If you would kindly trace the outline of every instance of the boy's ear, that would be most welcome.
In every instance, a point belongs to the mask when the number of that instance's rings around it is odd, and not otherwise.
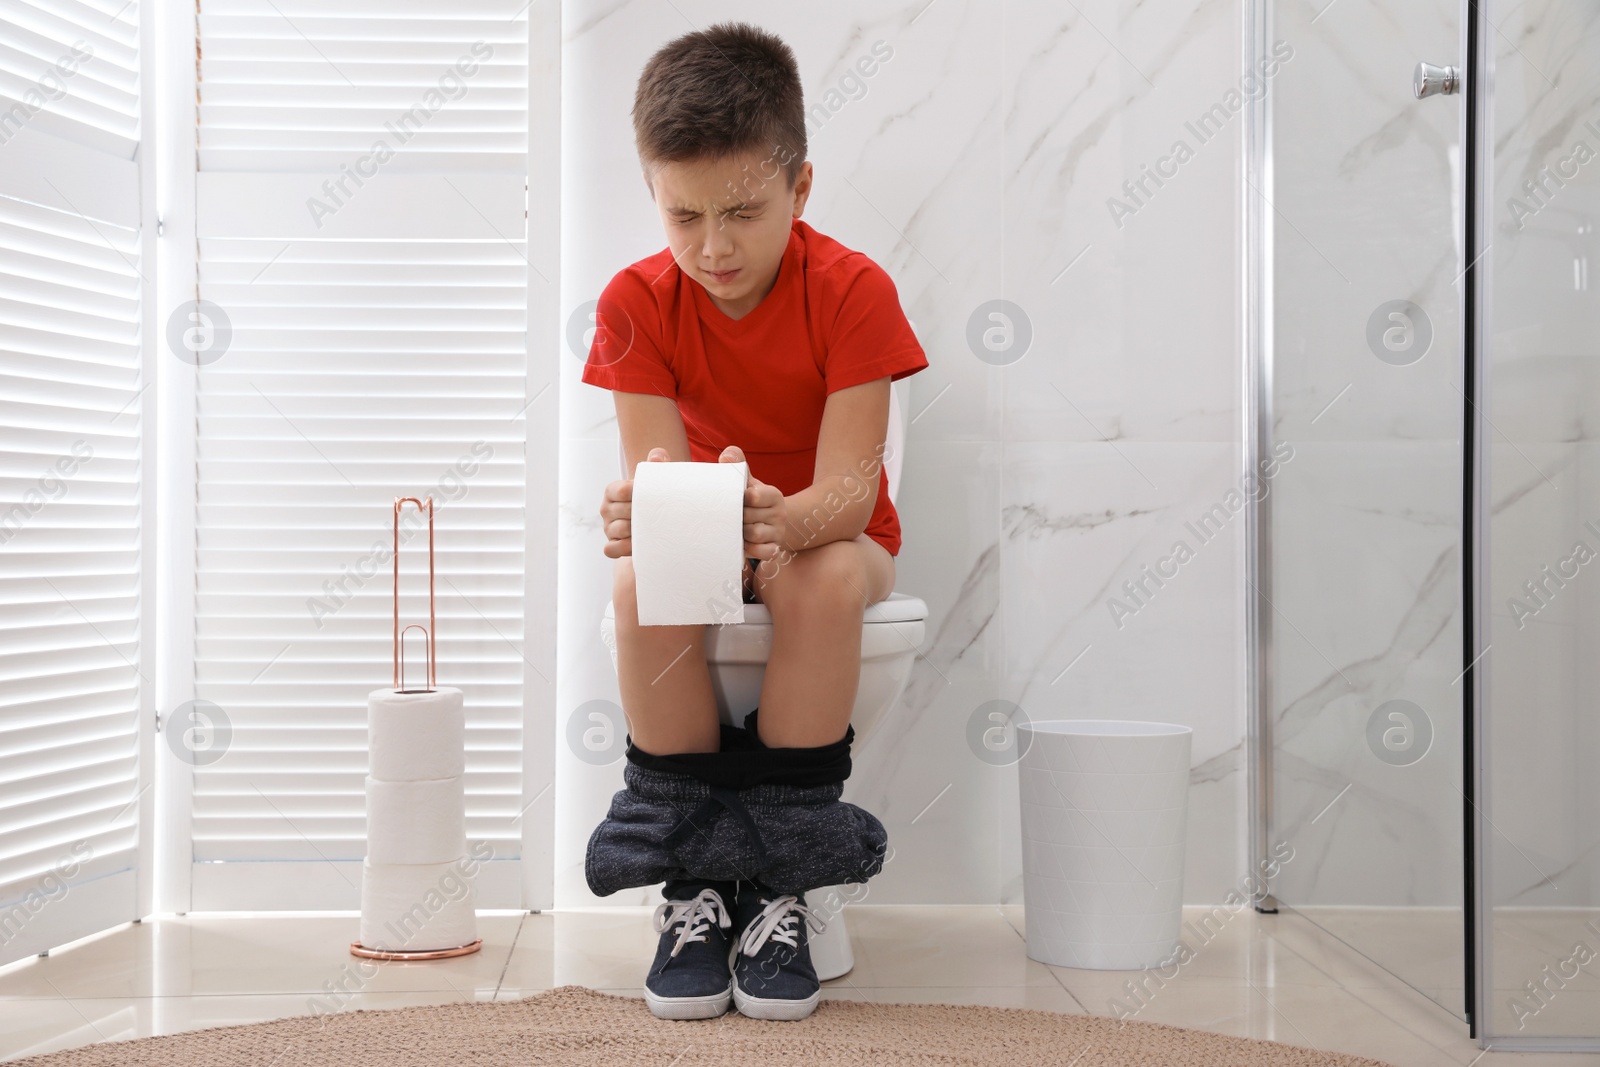
[[[794,217],[799,217],[812,190],[813,170],[811,161],[807,160],[802,164],[801,172],[797,177],[792,191],[795,196],[795,200],[793,212]]]

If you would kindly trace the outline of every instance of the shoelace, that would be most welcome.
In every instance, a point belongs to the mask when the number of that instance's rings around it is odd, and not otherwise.
[[[658,934],[678,923],[683,924],[670,955],[674,957],[691,941],[708,941],[709,923],[714,922],[723,929],[731,927],[731,920],[725,904],[716,890],[706,887],[691,901],[665,901],[657,907],[653,917],[654,929]]]
[[[740,939],[739,950],[753,958],[770,939],[798,948],[798,934],[797,921],[803,917],[817,934],[826,930],[826,922],[812,912],[808,906],[800,904],[796,895],[784,894],[767,902],[766,907],[745,929]]]

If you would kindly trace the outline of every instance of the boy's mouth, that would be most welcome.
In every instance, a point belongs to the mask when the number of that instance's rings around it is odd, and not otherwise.
[[[709,271],[706,272],[708,276],[718,283],[724,283],[731,282],[739,273],[741,269],[733,269],[733,270],[721,272]]]

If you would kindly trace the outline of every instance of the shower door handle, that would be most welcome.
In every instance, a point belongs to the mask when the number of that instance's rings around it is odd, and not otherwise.
[[[1415,68],[1413,80],[1413,90],[1416,98],[1421,99],[1434,95],[1455,95],[1460,87],[1460,76],[1458,68],[1451,66],[1438,66],[1420,61]]]

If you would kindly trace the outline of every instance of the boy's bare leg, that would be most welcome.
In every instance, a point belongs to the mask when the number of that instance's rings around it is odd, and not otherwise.
[[[894,588],[895,560],[882,545],[863,534],[850,541],[836,541],[798,552],[780,565],[768,561],[756,570],[755,588],[773,617],[773,647],[767,663],[759,707],[758,726],[761,741],[769,747],[814,747],[839,741],[846,732],[859,683],[863,617],[866,607],[886,598]]]
[[[705,655],[705,625],[665,626],[639,626],[632,559],[624,555],[614,560],[613,604],[620,694],[631,737],[638,747],[654,755],[720,750],[720,723]]]

